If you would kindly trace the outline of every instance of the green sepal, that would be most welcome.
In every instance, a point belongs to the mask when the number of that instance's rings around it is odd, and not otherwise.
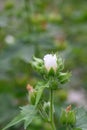
[[[58,89],[58,79],[53,77],[51,77],[49,81],[49,87],[54,90]]]
[[[53,76],[55,76],[56,73],[53,68],[50,68],[50,70],[46,72],[48,76],[48,77]]]
[[[66,112],[63,108],[61,114],[60,119],[60,123],[64,125],[64,123],[65,125],[67,121],[67,117]]]
[[[35,105],[37,92],[35,91],[33,92],[29,92],[29,103],[33,105]]]
[[[43,60],[39,58],[33,57],[33,59],[30,64],[31,64],[33,68],[37,70],[38,72],[43,74],[44,72],[44,64]]]
[[[58,73],[64,69],[64,62],[61,57],[58,57],[57,63],[58,65],[57,73],[58,71]]]
[[[71,76],[71,73],[70,72],[64,73],[60,72],[58,78],[60,83],[63,84],[69,81]]]
[[[67,113],[67,124],[74,125],[76,122],[76,115],[75,111],[70,111],[68,112]]]
[[[76,122],[76,115],[75,111],[72,110],[68,112],[67,111],[63,109],[60,117],[60,122],[64,125],[65,124],[70,125],[74,125]]]

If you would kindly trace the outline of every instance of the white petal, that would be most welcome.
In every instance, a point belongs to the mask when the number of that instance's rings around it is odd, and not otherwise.
[[[48,54],[44,56],[44,62],[45,68],[49,71],[52,67],[55,71],[57,67],[57,59],[56,55]]]

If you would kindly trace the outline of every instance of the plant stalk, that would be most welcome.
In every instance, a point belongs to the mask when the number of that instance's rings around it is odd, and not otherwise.
[[[53,105],[53,90],[51,88],[50,93],[50,121],[52,128],[52,130],[56,130],[56,128],[54,122],[54,112],[53,108],[54,110]]]

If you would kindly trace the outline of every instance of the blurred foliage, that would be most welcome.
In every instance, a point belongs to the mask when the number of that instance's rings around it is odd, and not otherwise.
[[[86,59],[87,51],[87,0],[60,0],[62,1],[54,0],[20,0],[22,1],[14,0],[0,0],[0,105],[1,103],[0,110],[0,127],[2,127],[13,117],[18,113],[18,106],[22,105],[27,104],[26,95],[26,87],[27,83],[34,85],[37,79],[34,77],[40,78],[40,76],[35,73],[32,69],[29,63],[33,55],[40,57],[47,53],[58,52],[65,58],[66,62],[65,68],[72,71],[72,78],[70,84],[65,85],[76,89],[85,88],[83,89],[87,90],[87,57]],[[57,104],[55,108],[57,113],[59,113],[57,109],[60,109],[61,105],[61,101],[65,103],[67,96],[67,92],[60,90],[55,96],[55,104]],[[34,130],[35,129],[50,129],[47,123],[43,126],[42,120],[38,120],[34,121],[30,129]],[[19,129],[23,130],[21,123],[19,126],[11,128],[11,130]],[[56,124],[58,124],[57,117],[55,117]],[[62,130],[65,128],[61,129]]]

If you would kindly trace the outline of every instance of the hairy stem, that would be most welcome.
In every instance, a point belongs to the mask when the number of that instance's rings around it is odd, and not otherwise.
[[[50,93],[50,121],[52,128],[52,130],[56,130],[54,122],[54,116],[53,112],[54,114],[53,105],[53,90],[51,88]]]

